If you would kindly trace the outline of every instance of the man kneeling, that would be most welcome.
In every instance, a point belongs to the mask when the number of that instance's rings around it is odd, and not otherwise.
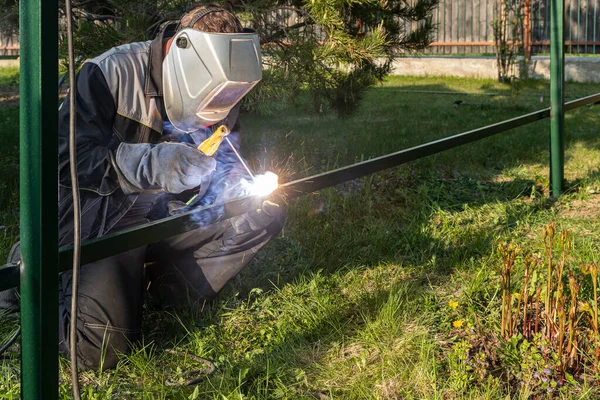
[[[128,44],[116,47],[85,63],[77,76],[77,170],[80,187],[83,240],[96,238],[172,214],[195,196],[188,208],[220,203],[243,193],[236,190],[240,182],[249,177],[230,144],[222,145],[212,157],[200,152],[196,147],[223,124],[232,131],[228,137],[238,152],[240,147],[239,100],[262,78],[258,36],[243,29],[234,14],[215,6],[201,6],[185,14],[178,23],[166,26],[153,41]],[[118,353],[127,353],[130,345],[141,338],[143,295],[150,279],[151,292],[165,305],[182,305],[210,300],[242,269],[265,244],[280,232],[285,216],[284,207],[266,201],[261,209],[224,221],[217,211],[198,215],[199,228],[178,236],[82,266],[80,274],[77,327],[77,355],[81,367],[94,369],[115,367]],[[60,131],[59,226],[61,246],[73,244],[73,208],[69,170],[69,97],[60,108]],[[59,276],[59,335],[61,352],[68,355],[72,274],[69,270]],[[17,310],[16,291],[0,292],[0,310]],[[13,261],[20,259],[16,247],[11,255]]]

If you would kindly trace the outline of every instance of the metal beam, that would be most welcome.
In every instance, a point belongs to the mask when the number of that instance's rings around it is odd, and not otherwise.
[[[48,0],[21,0],[20,5],[20,33],[21,51],[20,74],[20,211],[22,264],[20,272],[22,341],[21,354],[21,399],[56,399],[58,394],[58,209],[57,203],[58,161],[58,126],[57,107],[58,93],[56,83],[58,72],[58,60],[57,39],[58,35],[57,2]]]
[[[557,197],[562,194],[564,182],[564,90],[565,76],[564,72],[565,58],[564,43],[565,39],[564,34],[564,22],[565,18],[564,7],[564,0],[551,0],[551,42],[550,46],[551,54],[551,61],[550,65],[551,73],[551,121],[550,144],[550,192],[552,197]]]

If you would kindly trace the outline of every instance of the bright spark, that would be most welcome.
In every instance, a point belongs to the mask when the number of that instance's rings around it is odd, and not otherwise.
[[[248,194],[254,196],[266,196],[268,195],[278,188],[278,175],[272,172],[268,171],[262,175],[255,175],[253,181],[248,181],[244,179],[241,182],[243,187]]]

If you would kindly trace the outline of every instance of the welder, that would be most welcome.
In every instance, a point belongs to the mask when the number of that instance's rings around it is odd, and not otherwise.
[[[210,5],[195,8],[184,15],[178,22],[165,26],[153,41],[126,44],[114,48],[83,64],[77,76],[77,165],[82,211],[82,240],[92,239],[133,227],[187,209],[223,202],[240,194],[233,190],[248,174],[236,154],[240,145],[239,102],[261,78],[261,54],[257,35],[242,28],[239,19],[224,9]],[[211,299],[248,264],[255,254],[281,230],[285,214],[284,206],[264,201],[262,208],[231,219],[223,219],[218,213],[198,214],[198,229],[178,236],[82,266],[80,273],[77,321],[70,321],[72,272],[59,275],[59,348],[64,355],[69,352],[69,325],[77,323],[79,365],[83,368],[109,368],[116,365],[118,353],[127,353],[130,346],[141,338],[142,314],[145,289],[166,306],[201,304]],[[69,96],[59,110],[59,238],[61,247],[73,243],[73,207],[69,169]],[[213,156],[198,151],[198,145],[223,124],[230,130],[228,145],[222,144]],[[0,292],[0,312],[18,309],[17,291]],[[19,261],[20,254],[18,244],[11,253],[9,262]]]

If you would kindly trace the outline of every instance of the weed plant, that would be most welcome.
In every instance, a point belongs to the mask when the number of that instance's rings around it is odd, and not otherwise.
[[[500,277],[501,295],[500,303],[501,317],[499,329],[487,329],[479,323],[482,316],[477,313],[455,321],[454,327],[459,329],[459,339],[453,346],[448,356],[450,372],[454,387],[465,388],[469,383],[488,384],[491,379],[507,382],[513,393],[522,398],[540,396],[558,391],[568,392],[572,388],[566,388],[565,384],[576,385],[584,381],[597,385],[599,353],[597,267],[595,262],[579,265],[569,256],[574,242],[572,235],[564,229],[556,238],[556,224],[552,222],[542,229],[543,253],[532,253],[515,244],[499,243],[497,250],[500,265],[493,265]],[[458,306],[458,301],[450,301],[449,306],[455,310]]]

